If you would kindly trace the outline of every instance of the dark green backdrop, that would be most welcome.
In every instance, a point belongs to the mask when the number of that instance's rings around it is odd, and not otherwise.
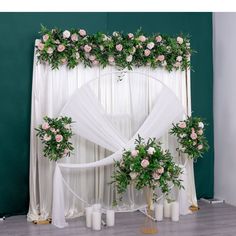
[[[125,32],[134,31],[141,27],[147,33],[159,32],[174,35],[180,32],[190,34],[192,38],[191,43],[192,47],[199,52],[192,57],[192,64],[195,71],[191,73],[192,85],[192,107],[195,114],[205,117],[209,125],[207,134],[211,148],[204,158],[195,165],[195,170],[196,184],[198,197],[213,197],[213,164],[214,160],[213,145],[213,140],[212,91],[213,86],[212,63],[212,13],[0,13],[0,98],[1,105],[0,130],[0,214],[19,214],[27,212],[29,199],[28,195],[29,191],[29,139],[31,95],[32,71],[34,40],[38,37],[38,33],[41,23],[50,28],[56,26],[64,29],[69,28],[85,28],[89,33],[93,33],[97,31],[102,31],[111,33],[115,30],[121,30]]]

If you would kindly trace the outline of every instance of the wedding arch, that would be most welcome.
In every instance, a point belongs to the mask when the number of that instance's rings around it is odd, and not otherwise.
[[[38,62],[37,54],[35,53],[32,94],[31,142],[30,161],[30,206],[28,214],[28,220],[44,219],[51,217],[53,204],[58,200],[53,200],[53,174],[56,165],[55,177],[57,181],[63,176],[56,189],[63,190],[64,204],[63,213],[68,218],[83,215],[83,209],[87,203],[100,202],[105,206],[110,206],[115,196],[115,191],[108,184],[112,171],[111,159],[120,157],[119,151],[127,145],[131,147],[132,141],[128,142],[136,132],[146,135],[161,138],[162,143],[174,153],[177,144],[167,135],[170,124],[182,115],[178,108],[178,98],[187,113],[190,114],[191,108],[190,85],[190,75],[189,70],[185,71],[178,70],[170,72],[163,68],[133,67],[133,72],[123,69],[117,72],[117,68],[111,65],[104,68],[97,66],[88,69],[79,64],[72,70],[61,64],[59,70],[52,70],[48,64]],[[74,127],[76,134],[73,139],[75,150],[74,155],[57,164],[53,163],[42,157],[42,144],[36,139],[34,128],[40,124],[44,115],[53,116],[66,115],[77,118]],[[188,206],[197,205],[196,198],[192,160],[187,160],[185,167],[185,173],[187,177],[186,190],[186,201]],[[137,210],[142,204],[142,193],[137,193],[133,189],[129,189],[123,203],[119,206],[118,210]],[[183,164],[182,157],[175,156],[176,161]],[[160,118],[154,119],[152,114],[159,114]],[[63,188],[61,184],[65,184],[69,189]]]

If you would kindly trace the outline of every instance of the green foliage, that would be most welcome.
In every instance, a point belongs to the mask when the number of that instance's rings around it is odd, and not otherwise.
[[[189,155],[187,156],[192,159],[196,160],[203,155],[204,152],[208,151],[209,147],[206,137],[204,136],[205,130],[206,125],[200,117],[187,117],[187,119],[176,124],[173,124],[173,126],[170,132],[170,134],[176,136],[178,141],[181,147],[176,150]]]
[[[44,119],[44,123],[34,130],[38,131],[37,132],[36,136],[38,136],[41,140],[44,145],[44,149],[43,150],[44,156],[49,158],[49,160],[57,161],[57,160],[66,156],[70,156],[71,151],[75,150],[71,142],[69,141],[73,134],[72,131],[71,127],[72,119],[68,117],[49,118],[47,116],[43,118]]]
[[[179,177],[182,171],[181,168],[176,165],[169,151],[167,150],[162,150],[160,143],[153,139],[149,138],[147,142],[146,142],[139,136],[135,143],[135,149],[131,151],[129,150],[124,150],[122,160],[115,162],[115,170],[112,179],[113,179],[112,183],[115,183],[118,192],[122,200],[122,195],[127,189],[130,184],[133,184],[137,190],[144,189],[142,188],[147,187],[154,190],[158,187],[161,189],[164,194],[168,194],[170,191],[170,185],[174,184],[176,187],[181,188],[182,186]],[[154,201],[158,197],[154,194]]]
[[[84,30],[82,34],[78,29],[70,29],[68,35],[63,37],[63,31],[60,29],[54,29],[50,30],[43,26],[41,26],[41,31],[40,33],[42,37],[41,41],[37,43],[36,50],[39,62],[44,63],[48,63],[54,69],[59,68],[59,65],[66,64],[68,68],[73,68],[81,63],[88,67],[99,65],[105,67],[108,65],[114,65],[120,68],[127,68],[130,70],[135,66],[149,66],[153,68],[161,67],[166,69],[169,71],[190,68],[190,56],[193,52],[190,47],[190,40],[188,36],[185,37],[181,35],[177,37],[172,37],[161,34],[155,34],[147,36],[140,30],[136,31],[136,33],[127,35],[120,32],[114,32],[110,36],[100,32],[88,36]],[[66,48],[62,51],[58,51],[58,45],[62,45]],[[85,46],[92,47],[89,52],[85,52]],[[122,45],[122,50],[117,50],[116,45]],[[145,49],[148,54],[145,55]]]

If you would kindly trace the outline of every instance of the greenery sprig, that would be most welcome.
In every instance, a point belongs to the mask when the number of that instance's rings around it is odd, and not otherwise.
[[[126,68],[130,70],[134,67],[147,66],[154,68],[160,67],[169,70],[167,71],[178,70],[184,70],[190,67],[190,55],[193,52],[190,47],[190,40],[188,36],[180,35],[176,37],[172,37],[162,34],[155,34],[147,36],[140,30],[138,30],[134,33],[125,34],[121,32],[113,32],[112,36],[101,32],[89,35],[84,29],[76,29],[64,30],[56,28],[50,30],[43,26],[42,27],[40,33],[42,38],[36,42],[36,51],[39,63],[48,63],[54,69],[59,68],[59,66],[64,64],[69,68],[73,68],[82,63],[83,64],[90,67],[99,65],[104,68],[109,65],[114,65],[121,69]]]

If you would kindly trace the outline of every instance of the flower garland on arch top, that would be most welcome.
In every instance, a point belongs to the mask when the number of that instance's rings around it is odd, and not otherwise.
[[[190,56],[193,51],[191,50],[189,37],[185,37],[181,35],[177,37],[172,37],[160,34],[155,34],[149,37],[148,37],[139,30],[135,33],[124,34],[119,32],[115,32],[110,36],[100,32],[90,35],[83,29],[74,29],[68,30],[54,29],[50,30],[43,26],[40,33],[42,37],[41,39],[36,41],[36,54],[40,63],[48,63],[53,70],[64,64],[69,68],[73,68],[82,63],[86,66],[90,67],[99,65],[104,68],[108,65],[114,65],[122,69],[127,68],[131,71],[133,66],[149,66],[152,68],[162,67],[169,71],[176,70],[184,70],[190,67]]]

